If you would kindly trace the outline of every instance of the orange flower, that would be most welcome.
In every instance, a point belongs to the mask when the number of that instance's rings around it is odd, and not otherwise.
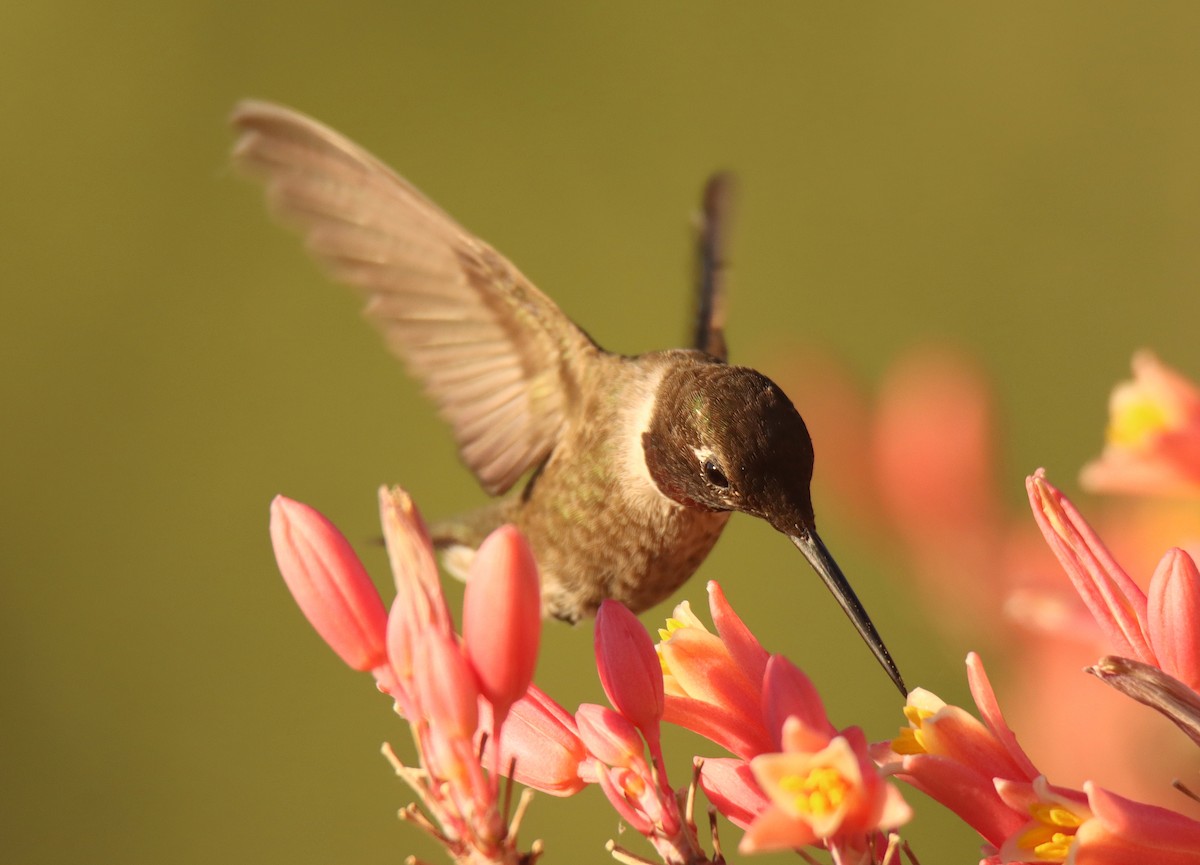
[[[1134,379],[1115,386],[1110,398],[1107,442],[1100,458],[1084,467],[1080,480],[1088,490],[1148,494],[1200,494],[1200,388],[1179,373],[1163,364],[1149,350],[1134,354],[1132,364]]]

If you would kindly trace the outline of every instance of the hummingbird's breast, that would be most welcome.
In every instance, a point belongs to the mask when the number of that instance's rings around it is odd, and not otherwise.
[[[641,439],[649,424],[657,387],[666,368],[651,356],[626,358],[608,355],[597,365],[595,386],[587,389],[579,412],[571,418],[558,445],[527,490],[516,520],[531,541],[542,575],[544,613],[572,621],[593,614],[604,599],[613,597],[637,613],[665,599],[693,574],[707,556],[728,519],[729,513],[683,507],[661,493],[647,471]]]

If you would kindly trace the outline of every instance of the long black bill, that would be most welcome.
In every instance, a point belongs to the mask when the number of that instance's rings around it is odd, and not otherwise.
[[[837,564],[815,531],[810,530],[800,535],[789,535],[790,539],[802,553],[833,595],[873,653],[903,695],[907,696],[908,691],[896,665],[864,608]]]

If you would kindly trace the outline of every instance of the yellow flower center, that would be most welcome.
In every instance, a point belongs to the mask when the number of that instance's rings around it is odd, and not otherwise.
[[[1067,859],[1076,831],[1085,820],[1060,803],[1038,802],[1030,807],[1030,812],[1035,822],[1019,837],[1018,845],[1022,850],[1031,852],[1037,861],[1054,862],[1063,862]]]
[[[795,812],[811,816],[826,816],[841,808],[852,785],[834,768],[827,766],[820,766],[803,775],[793,774],[780,779],[780,790],[791,797],[790,804]]]
[[[1169,407],[1145,393],[1132,394],[1121,404],[1114,408],[1107,431],[1107,440],[1117,446],[1136,448],[1146,444],[1148,440],[1173,426],[1173,419]]]
[[[922,754],[927,753],[924,732],[922,728],[923,721],[932,716],[934,712],[909,705],[904,707],[903,712],[910,725],[906,728],[901,728],[898,735],[892,740],[891,747],[894,752],[903,755]]]

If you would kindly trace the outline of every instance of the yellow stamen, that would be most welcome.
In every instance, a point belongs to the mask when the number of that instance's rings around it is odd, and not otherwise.
[[[673,633],[688,626],[674,617],[666,619],[664,628],[657,629],[661,641],[667,641]]]
[[[1031,806],[1030,811],[1035,820],[1056,827],[1062,827],[1076,829],[1083,823],[1083,818],[1057,803],[1038,802]]]
[[[1168,406],[1145,393],[1132,394],[1119,406],[1114,408],[1107,431],[1107,440],[1117,446],[1136,448],[1145,445],[1152,437],[1161,433],[1171,427],[1173,419]]]
[[[780,789],[791,797],[791,805],[793,810],[802,814],[817,816],[825,816],[839,809],[843,804],[851,788],[850,784],[835,768],[820,765],[804,775],[787,775],[780,779]]]
[[[1056,862],[1066,861],[1077,830],[1086,820],[1059,802],[1037,802],[1030,806],[1030,813],[1035,822],[1020,837],[1018,841],[1019,848],[1030,852],[1035,856],[1037,861]]]
[[[899,733],[890,743],[891,750],[897,754],[906,755],[922,754],[928,753],[921,730],[910,728],[902,728]]]
[[[907,704],[903,709],[904,714],[911,726],[907,728],[901,728],[898,734],[892,741],[890,746],[895,753],[903,755],[922,754],[928,752],[923,729],[923,722],[936,713],[927,709],[923,709]]]

